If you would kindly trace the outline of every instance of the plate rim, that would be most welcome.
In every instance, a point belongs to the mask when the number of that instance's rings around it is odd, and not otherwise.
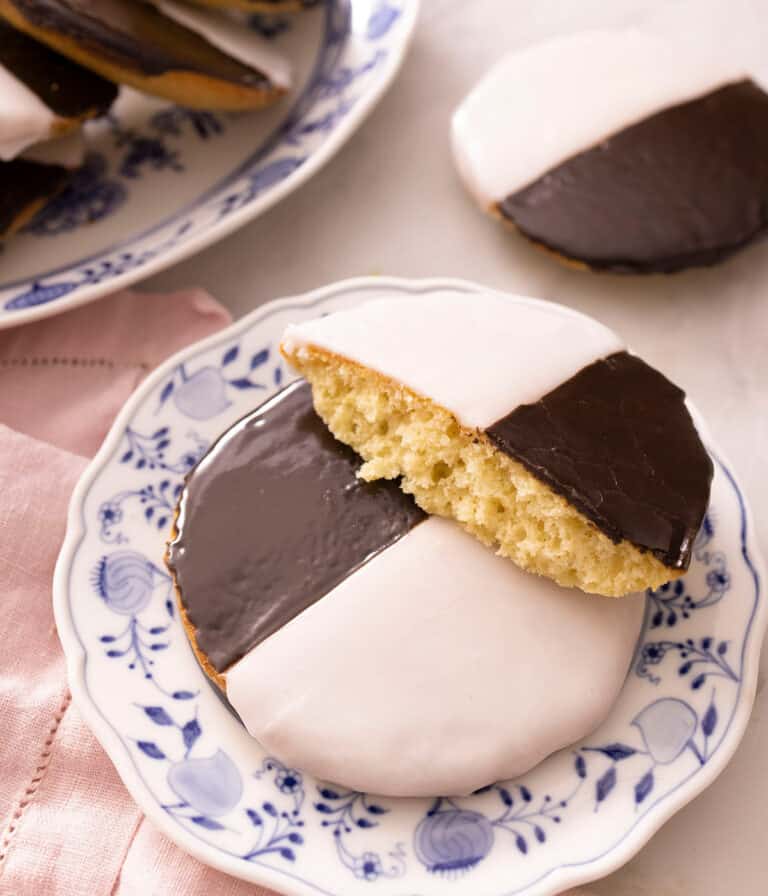
[[[286,871],[251,865],[244,866],[154,811],[156,807],[154,796],[136,771],[116,732],[90,696],[85,678],[87,654],[69,610],[69,579],[75,555],[86,533],[83,510],[88,491],[116,449],[126,427],[144,400],[179,364],[245,332],[265,317],[288,306],[309,306],[345,292],[374,288],[418,292],[446,289],[474,292],[491,288],[459,278],[410,278],[370,276],[345,279],[313,290],[268,301],[232,324],[172,355],[142,381],[119,412],[98,451],[82,473],[74,489],[68,507],[65,536],[56,563],[53,580],[53,605],[56,628],[65,654],[68,683],[76,705],[111,760],[133,799],[156,827],[191,856],[235,877],[269,887],[288,896],[306,896],[307,890],[334,896],[331,892]],[[761,598],[761,586],[766,576],[765,560],[756,539],[753,515],[727,457],[713,440],[706,423],[693,408],[702,437],[737,495],[741,517],[741,553],[755,585],[755,602],[745,636],[742,688],[731,722],[715,758],[638,820],[620,841],[593,860],[557,866],[522,889],[551,894],[604,877],[627,863],[671,817],[711,785],[729,764],[744,735],[754,704],[761,647],[768,619],[768,608]],[[507,896],[513,896],[519,889],[501,891]]]
[[[0,331],[59,314],[125,289],[185,260],[222,240],[263,214],[306,183],[332,159],[362,125],[392,85],[402,66],[413,38],[420,11],[421,0],[402,0],[402,14],[399,28],[401,35],[382,64],[379,77],[359,99],[343,120],[307,160],[276,185],[207,229],[152,259],[142,266],[132,269],[103,282],[82,287],[58,300],[12,312],[0,311]],[[54,272],[39,272],[21,279],[29,283],[55,275]],[[125,243],[105,247],[94,256],[94,260],[119,250]],[[75,260],[65,266],[59,274],[79,264],[83,260]],[[186,207],[168,220],[172,221],[190,208]],[[352,15],[355,0],[348,0]],[[143,238],[141,232],[134,239]]]

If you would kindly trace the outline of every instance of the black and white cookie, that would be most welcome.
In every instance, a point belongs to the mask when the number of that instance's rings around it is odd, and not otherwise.
[[[534,243],[564,259],[590,269],[637,273],[670,272],[720,261],[764,233],[768,224],[768,96],[737,61],[705,56],[691,43],[638,31],[589,32],[561,38],[506,57],[489,72],[460,105],[453,119],[453,146],[457,166],[470,191],[486,209],[511,224]]]
[[[131,0],[101,0],[97,4],[81,0],[0,0],[0,16],[16,28],[108,79],[195,108],[222,109],[253,109],[267,105],[284,94],[290,79],[288,67],[284,60],[256,34],[217,14],[172,0],[135,1]]]
[[[525,772],[550,753],[588,734],[606,716],[623,684],[641,624],[643,597],[610,602],[567,591],[547,580],[526,575],[447,520],[426,516],[395,482],[366,483],[357,476],[361,458],[333,438],[314,411],[308,384],[294,383],[226,432],[187,479],[167,556],[189,640],[207,673],[222,689],[252,735],[286,764],[358,790],[404,796],[465,794],[485,784]]]

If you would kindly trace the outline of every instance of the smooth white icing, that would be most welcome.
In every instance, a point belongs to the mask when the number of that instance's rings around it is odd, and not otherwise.
[[[44,104],[40,98],[6,68],[0,65],[0,161],[10,161],[34,143],[45,139],[50,135],[55,119],[54,113]]]
[[[66,136],[45,141],[35,144],[23,152],[22,157],[27,160],[50,165],[59,165],[73,170],[82,164],[85,154],[85,137],[80,129]]]
[[[263,73],[278,87],[288,89],[292,83],[290,62],[265,38],[247,26],[246,21],[239,21],[226,13],[189,5],[175,0],[151,0],[164,15],[206,39],[210,44],[238,61]]]
[[[282,344],[288,354],[300,353],[304,345],[314,345],[357,362],[398,381],[452,412],[464,425],[481,429],[490,426],[520,405],[536,401],[590,363],[625,347],[611,330],[584,315],[554,303],[491,292],[470,294],[447,291],[428,295],[377,300],[287,328]]]
[[[457,108],[452,121],[452,144],[457,167],[470,192],[484,205],[493,205],[539,178],[551,168],[628,126],[664,108],[690,100],[747,75],[740,55],[713,54],[697,49],[696,43],[673,35],[662,36],[638,30],[590,31],[558,38],[506,56],[491,69]]]
[[[635,595],[618,600],[587,595],[522,572],[446,520],[432,516],[251,651],[226,673],[227,696],[252,735],[283,762],[352,788],[394,796],[460,795],[489,783],[522,774],[551,753],[589,734],[607,715],[622,686],[641,625],[644,597]]]

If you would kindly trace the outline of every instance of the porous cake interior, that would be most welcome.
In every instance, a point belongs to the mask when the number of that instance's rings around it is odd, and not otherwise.
[[[661,563],[651,552],[644,552],[625,540],[616,544],[560,496],[528,472],[521,464],[497,450],[483,433],[463,427],[451,413],[396,382],[355,363],[312,346],[303,346],[288,359],[311,384],[315,408],[337,438],[355,449],[365,461],[359,474],[366,480],[401,477],[402,486],[426,512],[454,519],[481,541],[529,572],[547,576],[561,585],[608,596],[619,596],[663,584],[680,574]]]

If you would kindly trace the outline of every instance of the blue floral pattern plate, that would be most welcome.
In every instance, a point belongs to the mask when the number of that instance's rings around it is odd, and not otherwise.
[[[75,699],[141,808],[167,836],[200,860],[234,875],[287,893],[404,896],[549,895],[611,871],[632,856],[664,821],[707,786],[727,764],[745,729],[753,699],[766,612],[761,569],[748,506],[730,467],[710,444],[716,467],[711,505],[695,547],[695,559],[686,577],[647,595],[644,628],[623,690],[609,718],[590,737],[552,756],[519,780],[499,782],[463,799],[394,799],[359,793],[311,777],[263,753],[224,704],[196,663],[178,617],[162,554],[184,475],[225,428],[273,393],[290,378],[277,349],[285,325],[384,294],[417,295],[442,287],[468,293],[480,288],[460,281],[407,281],[369,277],[268,304],[221,333],[177,355],[149,377],[130,400],[74,494],[54,588],[55,611]]]
[[[22,233],[0,248],[0,328],[59,312],[131,284],[206,247],[251,220],[306,181],[343,145],[390,84],[403,58],[416,20],[420,0],[324,0],[315,8],[293,17],[253,17],[252,24],[292,60],[296,85],[287,98],[272,109],[249,114],[219,114],[183,110],[124,89],[109,117],[87,125],[88,152],[85,164],[68,189],[45,209]]]

